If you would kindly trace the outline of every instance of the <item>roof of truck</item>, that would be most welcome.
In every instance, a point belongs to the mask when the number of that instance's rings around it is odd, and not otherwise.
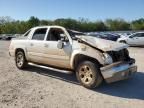
[[[50,25],[52,26],[40,26],[32,27],[36,29],[37,28],[48,28],[52,27],[59,28],[63,28],[65,27],[54,25]]]

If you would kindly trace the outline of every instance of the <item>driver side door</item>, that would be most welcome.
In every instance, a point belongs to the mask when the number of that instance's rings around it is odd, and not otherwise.
[[[63,41],[63,47],[64,48],[60,49],[57,47],[58,43],[58,39],[59,40],[61,39],[60,34],[65,34],[63,30],[59,28],[50,28],[48,35],[46,39],[45,44],[46,45],[44,49],[44,51],[45,63],[52,66],[63,68],[70,68],[70,63],[71,49],[72,49],[71,45],[69,41]]]

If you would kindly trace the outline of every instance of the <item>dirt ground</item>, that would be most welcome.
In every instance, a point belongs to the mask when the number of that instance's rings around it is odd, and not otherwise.
[[[136,59],[136,63],[138,66],[138,72],[130,79],[110,84],[103,83],[100,87],[93,90],[90,90],[83,87],[78,83],[75,77],[75,74],[67,74],[63,71],[59,72],[48,69],[41,68],[32,66],[24,70],[20,70],[16,68],[13,58],[9,58],[8,51],[9,41],[0,41],[0,108],[144,108],[144,48],[134,47],[129,48],[130,55]]]

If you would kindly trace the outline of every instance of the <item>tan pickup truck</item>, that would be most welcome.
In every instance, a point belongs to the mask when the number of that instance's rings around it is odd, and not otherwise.
[[[92,36],[87,36],[80,32],[75,31],[67,29],[63,27],[57,26],[43,26],[39,27],[35,27],[26,32],[21,38],[12,40],[9,49],[9,54],[14,57],[15,57],[15,61],[16,65],[19,69],[23,69],[27,66],[29,62],[41,65],[50,66],[58,68],[68,69],[71,70],[76,73],[76,76],[79,82],[85,87],[89,88],[93,88],[99,86],[102,82],[104,80],[108,83],[109,83],[129,78],[131,76],[136,72],[137,72],[137,67],[135,64],[135,60],[131,58],[130,58],[128,50],[127,51],[128,46],[125,44],[97,38]]]

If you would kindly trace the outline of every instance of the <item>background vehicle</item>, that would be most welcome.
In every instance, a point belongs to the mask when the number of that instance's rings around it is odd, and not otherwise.
[[[0,35],[0,40],[11,40],[12,38],[16,38],[16,36],[9,34],[5,34],[1,36]]]
[[[116,34],[108,33],[103,33],[103,37],[105,37],[105,39],[115,41],[117,41],[118,38],[120,38],[120,36]]]
[[[120,36],[116,34],[104,33],[90,33],[87,35],[97,37],[103,39],[114,41],[117,41],[118,38],[120,38]]]
[[[127,49],[128,45],[111,41],[98,38],[90,36],[86,36],[82,33],[70,30],[68,30],[62,27],[58,26],[43,26],[41,27],[37,27],[33,28],[26,32],[23,36],[23,38],[18,39],[14,39],[12,40],[9,48],[9,52],[11,56],[15,57],[15,61],[16,65],[19,69],[23,69],[27,66],[28,62],[36,63],[37,64],[46,65],[58,68],[68,69],[73,71],[76,72],[76,76],[79,82],[85,87],[89,88],[93,88],[99,86],[102,82],[104,80],[108,83],[109,83],[121,80],[128,78],[132,75],[137,71],[137,66],[133,63],[135,63],[135,60],[129,57],[129,54]]]
[[[122,37],[118,39],[118,42],[125,43],[131,46],[144,46],[144,32],[139,32],[135,33],[126,37]]]

